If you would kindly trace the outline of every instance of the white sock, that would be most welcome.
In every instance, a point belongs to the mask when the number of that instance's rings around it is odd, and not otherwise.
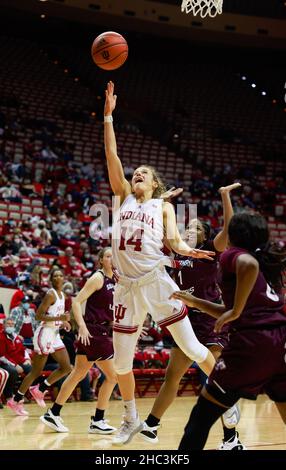
[[[124,401],[125,414],[127,421],[132,421],[136,419],[137,415],[137,413],[135,399],[128,401]]]

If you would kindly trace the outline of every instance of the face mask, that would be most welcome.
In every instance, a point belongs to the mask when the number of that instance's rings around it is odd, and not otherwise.
[[[28,310],[30,306],[30,304],[25,302],[24,304],[23,302],[23,308],[26,310]]]
[[[15,330],[15,327],[7,327],[6,326],[5,331],[8,335],[10,335],[14,334]]]

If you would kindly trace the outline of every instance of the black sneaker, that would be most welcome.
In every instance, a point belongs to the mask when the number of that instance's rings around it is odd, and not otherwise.
[[[157,431],[160,426],[161,425],[154,426],[152,427],[148,426],[146,422],[144,420],[143,424],[143,428],[141,432],[139,434],[146,441],[154,443],[154,444],[159,442],[159,440],[157,436]]]

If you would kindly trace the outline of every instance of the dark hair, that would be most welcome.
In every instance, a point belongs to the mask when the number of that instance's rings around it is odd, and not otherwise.
[[[203,227],[206,240],[207,242],[210,238],[211,234],[211,227],[209,223],[205,221],[201,220],[200,220],[202,227]]]
[[[54,274],[59,271],[63,275],[62,269],[57,266],[53,266],[50,272],[49,277],[51,282],[52,282]]]
[[[265,218],[258,214],[246,213],[235,214],[232,218],[229,225],[228,231],[230,243],[234,246],[242,248],[250,252],[250,254],[256,258],[259,263],[259,267],[265,278],[272,288],[279,292],[283,286],[282,273],[286,267],[286,251],[284,243],[269,242],[269,230]]]

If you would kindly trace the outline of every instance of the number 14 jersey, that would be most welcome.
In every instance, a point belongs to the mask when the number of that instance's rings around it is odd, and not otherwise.
[[[135,279],[146,274],[155,268],[161,263],[168,264],[168,258],[162,253],[164,232],[163,219],[163,200],[159,199],[151,199],[143,203],[137,202],[135,197],[132,193],[124,201],[119,210],[115,211],[112,234],[113,262],[120,275]]]

